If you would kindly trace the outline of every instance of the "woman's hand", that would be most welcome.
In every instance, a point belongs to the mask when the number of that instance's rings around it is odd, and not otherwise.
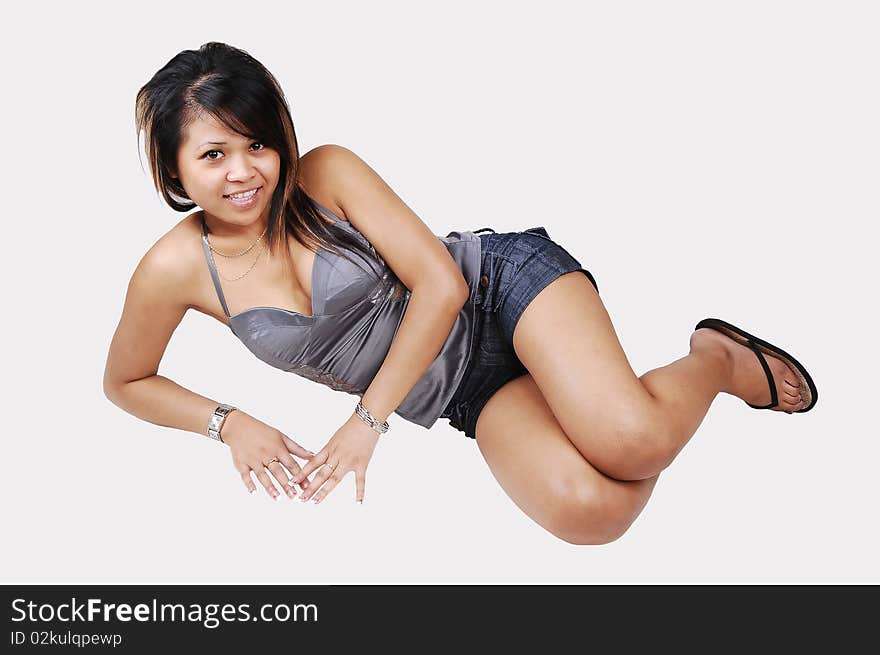
[[[356,502],[361,503],[364,497],[365,479],[365,472],[380,434],[353,414],[346,423],[341,426],[322,449],[294,476],[292,482],[301,483],[305,490],[299,499],[304,502],[313,498],[316,504],[329,494],[341,479],[350,471],[354,471],[356,479]],[[318,471],[310,483],[307,478],[314,470]]]
[[[308,460],[315,455],[292,440],[281,432],[237,409],[228,415],[221,429],[221,438],[230,448],[234,465],[249,491],[253,492],[256,488],[250,474],[253,471],[270,496],[275,500],[280,495],[267,472],[267,468],[279,485],[292,500],[296,495],[296,491],[288,482],[287,470],[293,475],[300,473],[300,467],[292,455]],[[268,463],[274,458],[278,458],[276,462]],[[300,487],[307,488],[308,481]]]

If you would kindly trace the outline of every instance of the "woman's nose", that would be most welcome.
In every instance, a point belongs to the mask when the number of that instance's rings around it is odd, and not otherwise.
[[[248,162],[247,158],[237,157],[230,157],[230,167],[227,176],[227,181],[241,181],[248,180],[254,177],[255,173],[255,169],[253,165]]]

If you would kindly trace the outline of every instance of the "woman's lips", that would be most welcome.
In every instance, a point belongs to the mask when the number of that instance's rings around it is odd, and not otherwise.
[[[225,199],[238,208],[245,209],[249,209],[255,205],[262,191],[262,187],[258,187],[255,193],[247,198],[241,199],[237,199],[230,196],[224,196]]]

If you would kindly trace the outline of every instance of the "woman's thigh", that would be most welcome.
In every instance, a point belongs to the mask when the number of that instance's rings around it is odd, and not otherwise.
[[[651,446],[663,440],[648,433],[657,423],[651,417],[652,399],[629,365],[600,299],[593,276],[566,250],[552,240],[541,226],[523,232],[482,234],[481,280],[476,295],[474,341],[468,366],[457,391],[442,415],[469,437],[476,438],[476,424],[486,403],[508,382],[528,373],[539,389],[557,423],[584,460],[604,474],[622,481],[650,478],[663,467],[653,465],[653,452],[663,455],[662,449]]]
[[[533,377],[565,432],[581,453],[603,472],[615,478],[632,479],[643,469],[654,471],[663,469],[652,462],[655,457],[665,461],[664,444],[672,441],[665,437],[658,407],[633,370],[622,348],[605,307],[595,289],[576,273],[570,273],[559,277],[540,291],[526,307],[516,323],[512,343],[517,357]]]
[[[563,430],[584,458],[606,475],[623,480],[648,478],[661,469],[668,458],[665,447],[667,441],[655,402],[631,368],[614,331],[592,275],[565,248],[553,241],[541,226],[523,232],[482,235],[481,283],[477,293],[477,337],[469,373],[453,406],[459,416],[453,419],[471,438],[482,404],[504,383],[524,373],[531,374]]]
[[[525,374],[507,383],[492,395],[479,414],[476,425],[477,444],[493,475],[513,502],[534,521],[563,540],[578,544],[606,543],[621,536],[644,508],[658,477],[634,481],[621,481],[604,476],[584,458],[563,431],[531,375]]]

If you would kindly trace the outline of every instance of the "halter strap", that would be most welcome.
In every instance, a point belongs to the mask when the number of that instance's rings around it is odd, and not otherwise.
[[[334,214],[328,209],[310,197],[309,199],[321,213],[330,218],[336,223],[343,222],[341,218]]]
[[[216,291],[226,317],[230,316],[223,292],[221,286],[220,281],[208,240],[207,235],[207,225],[202,215],[202,236],[203,246],[211,275]]]

